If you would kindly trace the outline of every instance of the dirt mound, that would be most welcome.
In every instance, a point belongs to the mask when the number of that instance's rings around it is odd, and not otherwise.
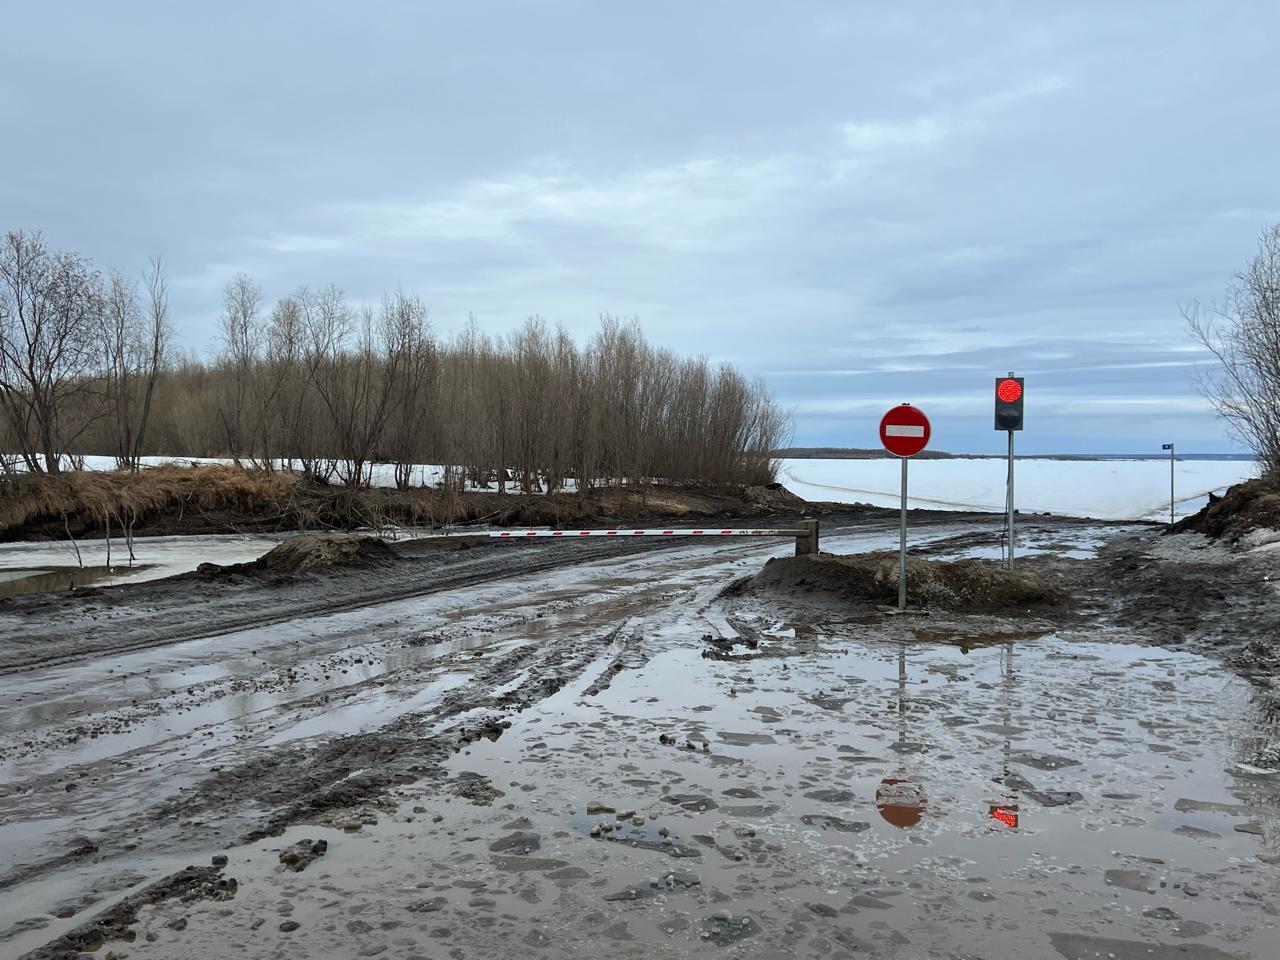
[[[284,575],[336,568],[366,568],[390,565],[397,557],[386,542],[376,537],[339,533],[300,535],[284,541],[255,561],[228,565],[201,563],[193,573],[179,576],[201,578],[222,576],[230,574],[245,575],[265,574]]]
[[[894,551],[847,556],[824,555],[777,558],[769,561],[761,572],[738,586],[740,591],[759,594],[822,597],[858,605],[897,605],[900,560]],[[911,604],[947,610],[978,612],[1017,609],[1064,602],[1064,595],[1043,583],[1035,574],[1010,571],[992,562],[979,560],[935,561],[908,557],[908,580]]]
[[[332,567],[365,567],[386,565],[394,561],[395,555],[386,542],[375,537],[346,534],[319,534],[298,536],[282,542],[252,564],[255,568],[278,573],[292,573]]]
[[[1225,537],[1236,542],[1252,530],[1263,529],[1280,530],[1280,478],[1259,478],[1232,486],[1221,498],[1210,493],[1208,504],[1197,513],[1181,520],[1172,528],[1172,532],[1197,532],[1213,538]]]
[[[487,506],[492,510],[476,517],[494,526],[543,526],[608,525],[668,520],[694,523],[719,520],[793,516],[814,511],[814,506],[784,488],[780,483],[747,486],[709,487],[630,487],[593,490],[588,495],[570,494],[540,495],[531,497],[480,494],[477,506]],[[840,505],[845,512],[853,508]]]
[[[800,513],[804,511],[808,505],[806,501],[787,489],[781,483],[775,482],[770,484],[748,486],[744,487],[744,499],[749,503],[757,507],[779,509]]]

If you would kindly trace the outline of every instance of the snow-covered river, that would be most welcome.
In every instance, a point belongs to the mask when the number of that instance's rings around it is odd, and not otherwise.
[[[1167,460],[1066,460],[1019,458],[1016,465],[1016,507],[1022,512],[1042,512],[1102,519],[1164,519],[1168,517],[1170,472]],[[860,502],[883,506],[898,506],[900,475],[899,461],[888,459],[783,459],[779,478],[793,493],[812,501]],[[992,511],[1004,510],[1006,463],[1003,459],[960,458],[944,460],[915,460],[910,465],[910,506],[923,508]],[[1200,510],[1209,494],[1256,475],[1256,463],[1238,460],[1179,460],[1175,465],[1176,515],[1181,516]]]

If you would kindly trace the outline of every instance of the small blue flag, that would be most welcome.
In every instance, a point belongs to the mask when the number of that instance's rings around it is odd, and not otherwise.
[[[1173,448],[1173,444],[1169,443],[1164,443],[1161,448],[1163,450],[1169,450]]]

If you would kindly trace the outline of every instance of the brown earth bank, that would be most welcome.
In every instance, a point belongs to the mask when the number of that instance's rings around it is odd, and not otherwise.
[[[1180,520],[1171,530],[1175,533],[1199,533],[1214,538],[1226,538],[1234,542],[1259,529],[1280,531],[1280,477],[1261,477],[1231,486],[1222,497],[1210,492],[1208,504],[1195,514]]]
[[[429,527],[483,523],[495,526],[630,523],[640,520],[675,520],[752,519],[809,513],[847,513],[858,505],[810,505],[777,484],[755,486],[602,488],[591,492],[524,495],[425,489],[353,489],[326,485],[291,473],[226,466],[164,466],[135,473],[78,471],[55,476],[25,475],[0,482],[0,541],[98,537],[366,529],[388,526]]]

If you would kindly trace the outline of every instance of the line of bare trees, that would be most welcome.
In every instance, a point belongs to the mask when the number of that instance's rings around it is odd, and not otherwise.
[[[227,457],[351,486],[368,484],[374,463],[393,463],[396,485],[410,487],[418,464],[445,464],[443,483],[458,488],[476,482],[531,491],[594,487],[616,483],[759,483],[774,476],[770,453],[786,441],[790,423],[761,383],[703,358],[684,358],[646,343],[637,323],[604,317],[597,333],[583,346],[534,316],[509,336],[488,336],[473,321],[448,340],[436,337],[421,299],[401,291],[375,305],[353,305],[337,287],[303,288],[269,305],[256,282],[239,275],[225,287],[219,350],[211,360],[171,356],[166,283],[158,260],[137,284],[115,274],[103,280],[82,257],[48,252],[38,235],[10,233],[0,263],[0,381],[3,445],[26,471],[58,471],[60,453],[111,453],[123,467],[136,467],[140,455]]]

